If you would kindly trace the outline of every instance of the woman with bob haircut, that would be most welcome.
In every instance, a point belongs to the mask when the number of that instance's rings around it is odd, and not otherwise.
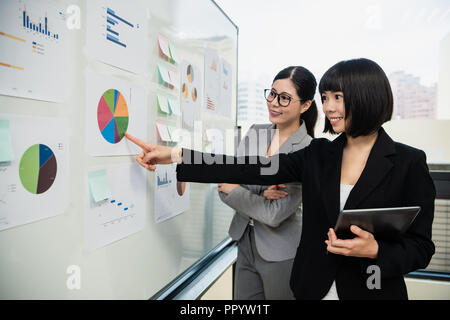
[[[296,299],[408,299],[403,275],[427,266],[435,250],[431,235],[436,191],[427,166],[425,152],[393,141],[381,126],[391,119],[393,104],[392,93],[388,79],[379,65],[369,59],[354,59],[337,63],[324,74],[319,84],[319,89],[326,118],[325,132],[340,134],[333,142],[323,138],[313,140],[309,146],[296,152],[268,157],[233,157],[221,155],[210,155],[190,150],[165,147],[143,142],[129,135],[128,138],[142,147],[143,151],[136,159],[141,165],[149,170],[155,170],[155,164],[178,162],[177,177],[180,181],[215,183],[220,182],[270,185],[289,182],[302,182],[303,214],[303,225],[301,239],[295,257],[290,282],[291,288]],[[420,206],[421,210],[407,231],[393,239],[377,239],[372,234],[353,225],[350,230],[356,236],[352,239],[338,239],[333,229],[341,209],[354,209],[395,207]],[[376,287],[369,285],[373,270],[378,270],[379,282]],[[215,156],[216,162],[208,166],[203,159],[209,156]],[[265,172],[275,166],[277,170],[271,170],[270,175]]]

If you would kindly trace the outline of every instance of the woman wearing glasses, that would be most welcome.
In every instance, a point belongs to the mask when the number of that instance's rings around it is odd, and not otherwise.
[[[308,147],[292,153],[263,158],[241,157],[221,157],[222,164],[190,164],[191,159],[201,159],[203,155],[187,149],[180,150],[143,143],[131,137],[143,148],[143,153],[136,160],[150,171],[155,169],[154,164],[178,162],[177,177],[180,181],[267,184],[302,181],[303,213],[303,223],[301,240],[295,257],[290,282],[291,288],[296,299],[408,299],[403,275],[427,266],[435,250],[431,235],[436,191],[426,163],[426,156],[423,151],[393,141],[383,129],[382,124],[391,119],[393,107],[392,93],[389,82],[383,70],[373,61],[366,59],[356,59],[337,63],[324,74],[319,85],[325,116],[325,132],[341,134],[334,140],[314,139]],[[401,235],[388,239],[380,238],[355,226],[349,228],[355,237],[347,240],[338,239],[333,229],[337,219],[340,209],[360,209],[405,206],[420,206],[421,210],[407,231]],[[373,275],[378,281],[378,286],[369,285]],[[270,176],[265,169],[271,168],[277,163]]]
[[[236,211],[230,226],[229,235],[238,242],[238,257],[236,262],[234,288],[234,298],[238,300],[263,299],[271,300],[294,299],[289,284],[292,265],[301,234],[301,183],[293,183],[278,186],[244,185],[221,183],[218,187],[220,199]],[[253,125],[238,147],[237,156],[253,155],[270,156],[277,153],[287,153],[296,151],[308,146],[314,135],[314,129],[317,118],[317,108],[313,100],[317,84],[313,75],[305,68],[299,66],[285,68],[273,79],[272,88],[264,91],[271,124]]]

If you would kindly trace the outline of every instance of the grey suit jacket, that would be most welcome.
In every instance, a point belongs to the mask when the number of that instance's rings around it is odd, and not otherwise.
[[[266,200],[263,195],[268,186],[252,185],[241,185],[228,194],[219,191],[221,200],[236,211],[229,229],[229,234],[233,240],[240,240],[251,218],[253,218],[256,247],[261,257],[268,261],[281,261],[294,258],[301,236],[302,219],[301,214],[302,194],[301,183],[288,183],[286,190],[289,195],[278,200]],[[275,131],[275,124],[252,125],[247,134],[242,140],[237,151],[237,156],[250,155],[261,155],[265,157]],[[312,139],[307,133],[305,125],[303,122],[299,129],[290,136],[279,148],[278,153],[288,153],[296,151],[309,145]],[[249,142],[250,135],[257,139],[258,143]]]

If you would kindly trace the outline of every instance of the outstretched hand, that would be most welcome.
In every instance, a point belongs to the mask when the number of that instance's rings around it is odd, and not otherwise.
[[[128,133],[125,133],[125,137],[132,142],[141,148],[142,152],[136,157],[136,161],[143,167],[151,171],[156,171],[156,164],[168,164],[176,162],[181,162],[181,149],[162,146],[146,142],[140,139],[135,137]]]

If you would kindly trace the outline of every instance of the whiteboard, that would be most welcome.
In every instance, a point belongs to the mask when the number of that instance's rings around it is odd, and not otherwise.
[[[174,88],[162,84],[158,65],[181,69],[182,61],[188,61],[201,70],[198,99],[201,110],[197,115],[205,126],[203,130],[217,129],[231,131],[236,126],[237,43],[238,29],[211,0],[132,0],[126,2],[128,7],[139,7],[141,31],[138,38],[129,40],[129,46],[141,39],[143,44],[132,57],[123,55],[118,68],[106,53],[103,57],[96,47],[88,43],[89,33],[96,32],[87,22],[89,15],[87,1],[65,0],[33,1],[34,7],[29,6],[22,22],[22,10],[27,0],[7,0],[17,7],[17,23],[26,25],[26,14],[34,21],[43,21],[43,14],[38,12],[39,5],[51,4],[62,11],[66,18],[72,18],[71,25],[57,36],[54,30],[52,42],[65,44],[67,64],[59,73],[65,75],[57,80],[68,90],[63,96],[64,102],[46,101],[45,97],[34,98],[5,94],[0,96],[0,114],[18,117],[42,117],[68,123],[69,140],[67,149],[69,154],[67,188],[69,196],[65,209],[58,215],[0,231],[0,299],[148,299],[188,268],[228,236],[228,229],[234,211],[220,202],[215,185],[189,184],[190,197],[188,211],[156,223],[154,210],[155,174],[144,171],[147,189],[145,193],[146,210],[138,212],[145,218],[142,228],[129,236],[92,250],[88,248],[86,241],[86,199],[89,195],[88,170],[95,168],[126,167],[135,164],[135,151],[126,148],[114,155],[94,155],[90,153],[87,117],[87,76],[92,73],[99,77],[112,77],[145,90],[144,120],[147,141],[167,145],[176,145],[171,141],[160,141],[155,124],[159,120],[177,127],[182,127],[182,117],[176,112],[166,113],[158,108],[158,95],[174,98],[180,103],[182,93],[182,73],[174,82]],[[226,112],[213,112],[206,110],[204,98],[204,53],[206,48],[212,49],[229,64],[232,71],[230,76],[231,102]],[[171,53],[176,62],[166,61],[161,56],[158,39],[161,34],[168,39],[174,49]],[[234,153],[234,138],[227,135],[225,153]],[[212,147],[203,141],[193,147],[204,150]],[[42,31],[40,36],[44,43],[49,36]],[[117,4],[112,0],[104,0],[102,5]],[[6,2],[1,1],[0,11],[6,9]],[[78,27],[76,22],[77,9],[81,19]],[[23,136],[33,136],[32,127]],[[3,41],[1,50],[9,50]],[[123,34],[127,32],[124,25],[119,33]],[[61,24],[48,24],[54,29]],[[77,285],[72,286],[75,274]],[[89,8],[95,1],[89,0]],[[0,163],[0,169],[8,164]],[[170,105],[172,112],[177,106]],[[51,49],[50,44],[43,49]]]

